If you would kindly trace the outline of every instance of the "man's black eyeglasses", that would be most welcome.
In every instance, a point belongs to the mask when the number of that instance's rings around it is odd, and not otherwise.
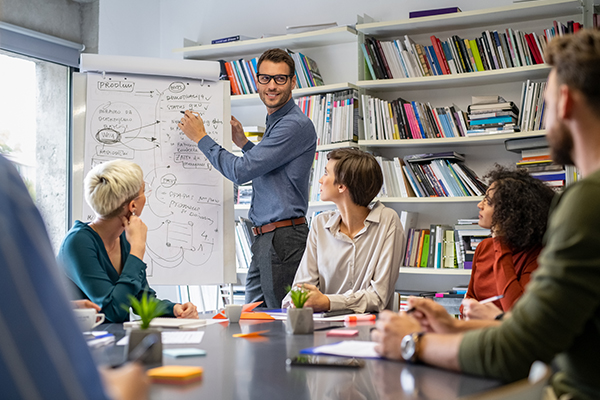
[[[288,78],[292,78],[294,76],[293,74],[289,75],[273,75],[261,74],[257,74],[257,78],[259,83],[265,85],[269,84],[269,82],[273,79],[277,85],[284,85],[288,82]]]

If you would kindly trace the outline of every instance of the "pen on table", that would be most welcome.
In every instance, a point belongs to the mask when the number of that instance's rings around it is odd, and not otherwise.
[[[503,298],[505,296],[503,295],[499,295],[491,297],[480,301],[480,302],[478,303],[483,304],[495,301]]]
[[[339,328],[343,328],[345,326],[343,325],[333,325],[329,326],[316,328],[314,328],[314,331],[321,331],[326,330]]]

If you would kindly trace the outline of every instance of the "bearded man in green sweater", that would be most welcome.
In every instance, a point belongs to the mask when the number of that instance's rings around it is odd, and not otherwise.
[[[553,364],[558,370],[551,379],[552,396],[575,399],[600,399],[600,282],[600,208],[598,204],[600,197],[600,31],[583,30],[576,34],[553,39],[547,47],[546,62],[552,66],[545,94],[545,114],[548,140],[554,161],[561,164],[575,164],[585,178],[570,186],[554,202],[545,238],[545,247],[539,258],[539,267],[522,297],[503,321],[455,321],[434,302],[422,299],[411,299],[408,305],[416,310],[412,314],[383,312],[371,337],[378,343],[376,350],[387,358],[421,362],[466,373],[498,378],[506,382],[525,378],[532,363],[537,360]]]

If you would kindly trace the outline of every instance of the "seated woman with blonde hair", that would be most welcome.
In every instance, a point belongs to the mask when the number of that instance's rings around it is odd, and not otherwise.
[[[107,320],[116,323],[128,320],[129,312],[121,305],[130,305],[128,294],[140,299],[146,291],[150,297],[156,297],[156,292],[149,287],[146,276],[146,264],[144,260],[147,226],[139,219],[146,202],[144,181],[142,169],[135,163],[124,160],[113,160],[96,166],[87,175],[84,182],[85,199],[96,214],[95,219],[88,224],[77,220],[65,238],[58,253],[58,259],[70,280],[80,289],[80,298],[86,298],[101,306]],[[198,318],[197,308],[191,303],[176,304],[166,300],[162,300],[167,309],[164,316],[182,318]]]

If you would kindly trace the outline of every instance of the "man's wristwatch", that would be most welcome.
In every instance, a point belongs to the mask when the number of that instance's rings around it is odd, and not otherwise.
[[[402,340],[401,345],[401,352],[402,358],[406,361],[413,363],[418,362],[418,352],[421,339],[425,332],[417,332],[410,334],[406,335]]]

